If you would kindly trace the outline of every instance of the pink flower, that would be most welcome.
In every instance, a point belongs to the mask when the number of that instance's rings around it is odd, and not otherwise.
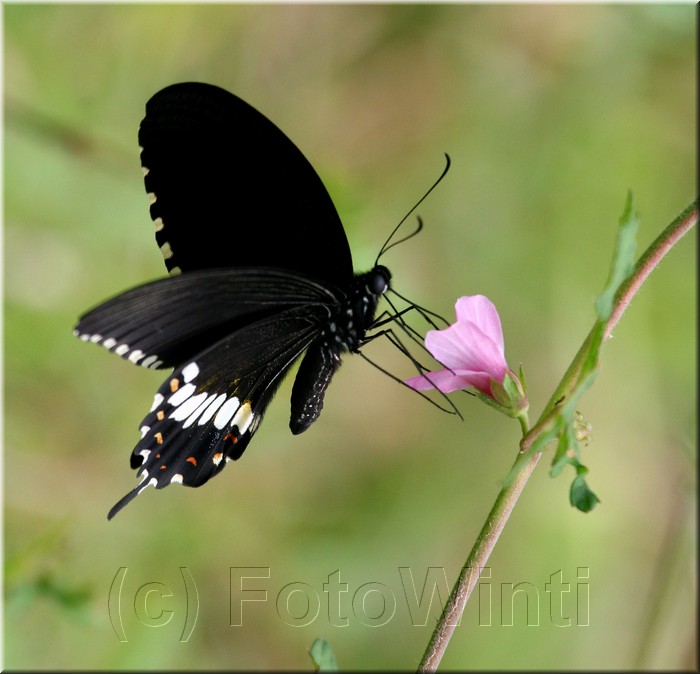
[[[495,307],[489,299],[481,295],[460,297],[455,304],[457,321],[444,330],[432,330],[427,333],[425,343],[428,350],[444,369],[413,377],[404,383],[417,390],[436,388],[445,393],[472,387],[491,399],[501,398],[502,384],[507,373],[513,374],[509,369],[504,356],[504,342],[500,319]]]

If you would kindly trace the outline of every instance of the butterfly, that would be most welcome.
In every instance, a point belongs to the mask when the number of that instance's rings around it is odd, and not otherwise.
[[[315,422],[322,410],[325,393],[344,353],[355,353],[369,340],[368,331],[384,322],[375,316],[379,300],[390,289],[391,275],[387,268],[376,263],[371,271],[355,275],[348,240],[331,198],[313,167],[287,136],[261,113],[230,92],[210,84],[189,82],[170,85],[150,98],[138,134],[144,180],[157,242],[170,275],[123,292],[82,315],[73,333],[83,341],[100,345],[140,367],[173,370],[155,394],[150,410],[140,424],[141,437],[131,455],[131,464],[141,481],[108,512],[110,519],[149,485],[160,489],[174,483],[198,488],[242,455],[260,425],[267,407],[286,373],[301,358],[292,389],[290,432],[300,434]]]

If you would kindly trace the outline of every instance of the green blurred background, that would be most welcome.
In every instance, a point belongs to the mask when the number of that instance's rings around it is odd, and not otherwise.
[[[633,188],[641,218],[640,251],[696,196],[696,9],[691,5],[594,6],[4,5],[5,111],[4,313],[5,667],[37,668],[312,668],[307,651],[316,636],[328,638],[342,668],[415,668],[439,613],[437,602],[411,617],[412,589],[398,569],[409,567],[419,596],[429,567],[444,569],[450,587],[518,450],[519,427],[467,395],[454,396],[465,421],[441,413],[355,357],[348,358],[329,391],[321,420],[301,437],[288,433],[290,380],[285,382],[246,455],[203,489],[149,490],[108,524],[105,513],[135,482],[127,460],[162,374],[136,368],[71,336],[76,316],[102,299],[164,273],[142,184],[135,134],[147,99],[166,84],[186,80],[210,81],[233,91],[267,115],[295,141],[323,177],[345,224],[358,271],[369,268],[388,233],[443,169],[443,152],[450,152],[454,167],[420,209],[425,231],[385,256],[397,290],[451,318],[458,295],[484,293],[500,308],[510,366],[525,368],[535,418],[593,323],[592,302],[602,288],[627,190]],[[580,407],[594,431],[583,456],[601,504],[586,516],[568,506],[571,471],[551,480],[544,460],[527,486],[443,660],[443,668],[694,668],[696,620],[695,534],[696,262],[694,233],[673,250],[637,297],[603,353],[602,371]],[[241,574],[231,567],[269,567],[270,578],[244,581],[246,590],[256,590],[239,626]],[[413,372],[389,345],[374,343],[366,353],[404,378]],[[127,642],[120,642],[108,615],[108,597],[115,601],[122,567],[121,619]],[[188,600],[180,567],[186,567],[199,593]],[[195,630],[183,641],[187,615]],[[556,594],[559,579],[571,592]]]

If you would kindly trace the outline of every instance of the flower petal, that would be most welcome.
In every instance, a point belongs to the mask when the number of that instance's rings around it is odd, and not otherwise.
[[[478,327],[472,323],[456,323],[443,330],[428,332],[425,339],[426,347],[437,361],[453,371],[464,370],[488,373],[493,378],[500,381],[507,368],[501,345],[495,342]]]
[[[491,378],[487,373],[481,372],[462,371],[454,373],[448,370],[441,370],[441,371],[429,372],[412,378],[405,381],[407,385],[416,390],[427,390],[435,388],[444,393],[448,393],[459,390],[464,390],[471,387],[475,388],[490,396],[491,394]]]
[[[500,318],[494,304],[486,297],[482,295],[476,295],[472,296],[464,296],[458,299],[455,305],[457,320],[458,323],[470,323],[474,324],[500,348],[502,354],[504,350],[504,340]]]
[[[420,375],[406,380],[406,384],[417,390],[436,388],[445,393],[470,388],[474,388],[495,400],[505,376],[510,372],[504,354],[504,342],[500,318],[493,303],[483,295],[460,297],[455,306],[457,321],[443,330],[431,330],[426,335],[425,346],[435,359],[443,365],[445,369]]]

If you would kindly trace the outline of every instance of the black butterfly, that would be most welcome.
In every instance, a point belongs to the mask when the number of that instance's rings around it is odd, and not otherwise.
[[[304,431],[319,417],[327,388],[344,352],[356,352],[367,341],[366,332],[380,323],[374,317],[379,299],[389,288],[390,272],[378,263],[370,272],[354,275],[350,250],[342,224],[322,181],[296,146],[269,120],[245,102],[221,88],[201,83],[180,83],[161,90],[150,99],[138,133],[145,184],[158,243],[171,276],[135,288],[117,296],[81,316],[75,332],[83,341],[97,343],[137,365],[154,369],[174,369],[154,397],[150,411],[141,424],[141,438],[131,455],[131,465],[142,481],[110,510],[109,519],[149,485],[160,489],[172,483],[198,487],[244,453],[285,373],[305,351],[292,390],[290,429],[295,435]]]

